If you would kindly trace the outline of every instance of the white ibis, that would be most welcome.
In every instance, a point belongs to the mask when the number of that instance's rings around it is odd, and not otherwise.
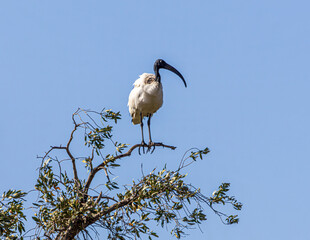
[[[135,125],[140,123],[142,135],[142,140],[141,144],[144,152],[144,146],[148,146],[148,151],[152,145],[155,147],[151,137],[150,125],[150,121],[153,114],[162,106],[163,102],[163,91],[161,81],[161,77],[159,73],[159,69],[163,68],[171,71],[176,74],[181,78],[184,83],[185,87],[188,87],[185,80],[179,71],[161,59],[157,59],[154,64],[154,69],[155,75],[148,73],[143,73],[134,83],[134,87],[131,92],[129,96],[128,106],[132,119],[132,123]],[[150,144],[146,145],[144,141],[143,128],[143,117],[148,117],[148,122],[147,120],[149,135],[149,143]]]

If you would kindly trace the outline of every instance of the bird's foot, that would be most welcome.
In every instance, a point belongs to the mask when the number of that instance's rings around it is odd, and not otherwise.
[[[150,152],[152,154],[154,152],[155,148],[155,143],[151,141],[150,141],[147,146],[148,146],[147,153]],[[151,148],[153,147],[153,149]],[[152,152],[151,150],[152,149]]]
[[[138,152],[140,156],[141,154],[140,150],[141,146],[143,150],[143,154],[145,154],[145,147],[149,147],[148,146],[144,141],[142,141],[138,149]]]

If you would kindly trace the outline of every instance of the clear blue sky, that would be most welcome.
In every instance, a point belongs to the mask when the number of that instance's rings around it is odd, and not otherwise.
[[[209,220],[202,225],[203,233],[194,229],[186,239],[236,239],[241,240],[310,239],[309,201],[310,161],[309,156],[310,134],[310,83],[309,79],[310,33],[309,1],[264,0],[256,1],[176,1],[132,1],[1,1],[0,6],[0,96],[1,110],[0,127],[1,131],[0,146],[1,157],[0,180],[0,193],[12,187],[29,190],[33,187],[39,163],[35,156],[43,155],[50,145],[64,144],[72,128],[71,115],[78,107],[95,110],[106,107],[121,111],[123,116],[115,135],[124,142],[132,144],[140,142],[140,128],[131,124],[127,108],[127,100],[134,81],[142,72],[152,72],[154,60],[162,58],[182,72],[188,83],[188,88],[172,73],[161,71],[164,90],[164,105],[153,118],[152,128],[154,140],[176,145],[176,152],[159,149],[152,155],[139,156],[135,154],[129,159],[124,160],[124,169],[117,171],[118,176],[141,177],[140,164],[144,163],[147,171],[154,167],[161,167],[168,161],[168,167],[174,168],[187,148],[208,146],[212,151],[206,160],[200,161],[189,169],[189,180],[209,195],[224,181],[232,182],[232,193],[244,204],[239,226],[225,226],[209,211]],[[160,239],[169,239],[168,235],[162,230]]]

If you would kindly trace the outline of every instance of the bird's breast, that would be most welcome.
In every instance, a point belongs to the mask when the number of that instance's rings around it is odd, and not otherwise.
[[[140,123],[140,113],[143,117],[154,113],[162,106],[163,102],[163,92],[162,83],[155,81],[155,75],[151,74],[144,74],[134,83],[134,87],[129,96],[128,106],[130,114],[131,114],[133,123],[136,124]]]
[[[162,84],[158,82],[155,81],[148,84],[145,84],[143,87],[143,92],[144,92],[148,95],[152,96],[156,98],[157,97],[162,97],[163,93],[162,88]]]
[[[154,113],[162,106],[163,100],[163,96],[162,85],[159,83],[151,83],[153,84],[149,84],[145,85],[140,97],[140,102],[139,100],[138,108],[141,109],[142,112],[149,113]]]

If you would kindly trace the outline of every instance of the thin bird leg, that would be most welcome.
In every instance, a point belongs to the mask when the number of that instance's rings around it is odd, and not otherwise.
[[[142,113],[140,113],[140,123],[142,136],[142,140],[141,144],[143,149],[143,153],[145,153],[145,149],[143,148],[147,145],[146,144],[144,141],[143,126],[143,120]],[[141,155],[140,151],[141,145],[138,150],[139,155]]]
[[[153,114],[149,114],[148,116],[148,120],[147,122],[148,126],[149,138],[148,148],[147,152],[149,152],[152,146],[154,147],[152,151],[150,152],[153,153],[155,149],[155,145],[152,141],[151,135],[150,124],[151,119],[152,115]]]
[[[150,119],[151,121],[152,114],[149,114],[148,117],[147,125],[148,125],[149,140],[149,145],[152,144],[151,132],[150,127]]]

